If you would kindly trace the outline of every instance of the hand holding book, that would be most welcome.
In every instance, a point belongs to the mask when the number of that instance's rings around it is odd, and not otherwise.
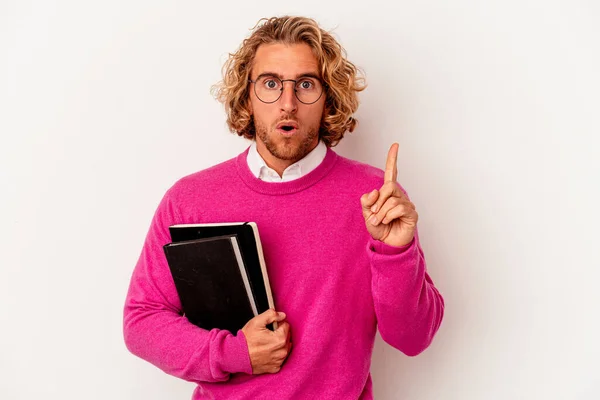
[[[247,342],[253,373],[255,375],[267,373],[278,373],[288,356],[292,347],[290,327],[288,323],[283,321],[286,317],[285,313],[270,309],[265,312],[251,319],[242,329]],[[268,330],[266,326],[275,322],[279,322],[278,328],[274,331]]]

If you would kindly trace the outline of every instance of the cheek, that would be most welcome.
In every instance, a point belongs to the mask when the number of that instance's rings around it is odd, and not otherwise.
[[[323,114],[323,106],[321,105],[322,106],[317,106],[313,108],[307,110],[305,117],[306,118],[314,123],[318,123],[322,120]]]
[[[267,111],[269,110],[265,108],[266,104],[257,99],[254,95],[253,93],[249,98],[250,112],[255,118],[262,119],[268,114]]]
[[[249,110],[251,115],[254,115],[255,113],[256,101],[253,95],[251,95],[249,99]]]
[[[253,103],[251,100],[251,112],[254,118],[265,122],[269,119],[269,110],[264,107],[264,104],[258,101],[254,101]]]

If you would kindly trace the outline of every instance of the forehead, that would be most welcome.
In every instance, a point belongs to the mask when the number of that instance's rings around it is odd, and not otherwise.
[[[311,49],[308,45],[303,43],[299,44],[286,45],[286,44],[277,43],[275,44],[264,44],[259,46],[255,55],[253,63],[252,74],[255,77],[265,72],[269,72],[278,74],[286,78],[293,78],[308,73],[313,73],[319,75],[319,69],[318,62]]]

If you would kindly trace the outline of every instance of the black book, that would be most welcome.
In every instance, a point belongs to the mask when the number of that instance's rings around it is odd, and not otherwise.
[[[274,306],[256,223],[195,224],[177,225],[169,227],[172,243],[165,245],[164,249],[182,305],[186,317],[193,323],[205,329],[227,329],[234,333],[245,325],[248,320]],[[269,329],[277,329],[272,324]]]

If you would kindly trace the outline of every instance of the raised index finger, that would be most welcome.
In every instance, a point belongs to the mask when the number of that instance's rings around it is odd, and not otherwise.
[[[384,178],[386,182],[396,182],[397,178],[397,159],[399,144],[397,143],[393,143],[389,150],[387,158]]]

